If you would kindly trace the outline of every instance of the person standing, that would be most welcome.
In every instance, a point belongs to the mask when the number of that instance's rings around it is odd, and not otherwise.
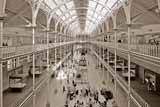
[[[148,91],[152,91],[152,83],[149,77],[147,85]]]
[[[65,86],[63,86],[63,94],[65,91]]]

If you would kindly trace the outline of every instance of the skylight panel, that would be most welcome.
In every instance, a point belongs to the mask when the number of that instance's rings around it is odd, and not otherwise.
[[[107,11],[104,7],[101,12],[101,14],[105,15],[107,12]]]
[[[57,10],[56,13],[59,17],[60,16],[62,15],[62,12],[59,10]]]
[[[72,18],[70,18],[69,21],[70,23],[72,20]]]
[[[93,11],[89,10],[88,9],[88,14],[93,15],[95,13]]]
[[[57,4],[61,4],[62,3],[62,0],[54,0]],[[53,0],[52,0],[53,1]]]
[[[74,15],[73,12],[69,12],[70,15]]]
[[[103,18],[100,16],[99,15],[98,20],[101,20]]]
[[[64,5],[59,8],[64,12],[67,10],[65,6]]]
[[[62,20],[65,20],[66,19],[65,16],[62,16]]]
[[[92,15],[94,14],[89,14],[88,12],[87,16],[90,17],[94,16]]]
[[[93,22],[97,22],[96,21],[95,17],[93,20],[92,18]]]
[[[54,0],[44,0],[45,3],[52,9],[53,9],[57,6],[56,5],[53,1]]]
[[[93,1],[89,1],[89,7],[95,8],[97,3]]]
[[[89,15],[87,15],[87,18],[91,19],[93,18]]]
[[[107,5],[109,8],[113,8],[111,7],[118,1],[116,0],[108,0]]]
[[[74,10],[73,9],[70,13],[71,15],[76,14],[76,11]]]
[[[45,3],[46,4],[42,4],[41,7],[44,11],[49,12],[51,11],[51,8]]]
[[[99,3],[96,9],[97,12],[100,12],[102,8],[102,7]]]
[[[88,20],[86,20],[86,26],[88,24],[89,26],[90,22],[89,20]]]
[[[77,16],[73,16],[72,18],[73,20],[77,18]]]
[[[71,9],[74,5],[73,1],[70,2],[66,4],[68,9]]]
[[[98,24],[98,20],[94,19],[94,22]]]
[[[70,16],[68,12],[65,16],[68,18]]]
[[[105,4],[106,0],[99,0],[100,3]]]
[[[97,18],[98,16],[97,12],[96,14],[95,12],[94,17]]]

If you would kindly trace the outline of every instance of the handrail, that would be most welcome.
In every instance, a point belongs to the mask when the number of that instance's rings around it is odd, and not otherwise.
[[[49,76],[51,76],[54,71],[60,66],[61,66],[61,65],[71,54],[72,53],[68,53],[66,57],[62,59],[59,63],[55,65],[53,71],[52,69],[52,73],[51,71]],[[47,77],[45,78],[44,76],[45,79],[42,80],[42,79],[37,83],[39,83],[36,87],[35,91],[36,91],[42,87],[46,82],[49,78]],[[22,103],[18,105],[20,106],[15,105],[18,107],[23,107],[23,106],[33,95],[33,91],[22,101]]]
[[[135,90],[134,91],[132,87],[131,89],[131,95],[133,98],[137,97],[137,99],[138,99],[142,102],[145,107],[150,107],[150,105],[138,94]],[[132,93],[133,93],[133,94],[132,95]],[[138,101],[137,100],[137,102],[138,102]],[[142,105],[142,107],[143,107],[143,106]]]
[[[29,94],[18,107],[22,107],[30,98],[31,100],[32,95],[33,97],[33,92]]]
[[[138,106],[139,107],[150,107],[150,106],[137,92],[132,89],[134,88],[131,88],[131,92],[130,96]],[[119,84],[120,82],[120,85],[124,90],[127,94],[128,90],[127,88],[126,90],[127,85],[126,82],[123,81],[122,76],[121,78],[119,74],[117,75],[118,79],[117,77],[116,80]],[[105,67],[107,68],[109,67],[105,65],[107,65],[106,62],[103,61],[101,57],[100,59],[100,57],[96,52],[91,49],[93,53],[94,53],[97,58],[98,56],[98,58],[102,63],[102,65],[103,63]],[[113,72],[113,68],[112,71],[109,71],[114,78],[115,74],[111,73]],[[110,68],[109,70],[111,70]],[[137,100],[138,99],[140,100]]]
[[[131,95],[131,100],[132,98],[133,102],[135,102],[135,105],[136,103],[138,107],[144,107],[142,106],[141,106],[135,98]]]
[[[146,48],[143,48],[143,46],[148,47],[152,47],[152,45],[139,45],[139,47],[142,47],[141,49],[143,50],[139,51],[136,51],[135,49],[131,48],[133,50],[130,51],[131,55],[136,55],[134,54],[139,55],[145,57],[146,60],[146,58],[155,62],[160,63],[160,52],[160,46],[159,49],[158,48],[159,51],[157,51],[155,51],[159,53],[157,53],[158,55],[159,56],[150,55],[149,51],[148,53],[145,52],[144,54],[143,49],[144,49]],[[107,42],[103,42],[91,41],[90,43],[102,45],[104,46],[105,44],[106,47],[115,49],[114,44],[114,43]],[[129,52],[127,46],[128,48],[127,44],[121,44],[123,43],[119,44],[117,45],[119,45],[117,49],[118,50],[123,52],[127,52],[125,53]],[[138,47],[137,44],[132,44],[131,47]],[[140,48],[139,48],[136,50],[140,50]],[[151,48],[148,49],[147,47],[147,51],[148,50]]]
[[[33,52],[33,48],[32,45],[23,45],[25,46],[20,46],[14,47],[16,46],[12,47],[11,46],[7,47],[9,46],[5,47],[1,47],[3,54],[2,52],[3,55],[3,59],[2,57],[3,60],[8,59],[14,57],[16,57],[24,55],[31,54]],[[60,44],[58,43],[53,43],[49,44],[49,48],[53,48],[61,46],[73,44],[78,42],[76,41],[71,41],[69,42],[65,42]],[[47,49],[47,45],[45,44],[37,44],[35,47],[35,52],[40,52],[38,51],[46,50]]]

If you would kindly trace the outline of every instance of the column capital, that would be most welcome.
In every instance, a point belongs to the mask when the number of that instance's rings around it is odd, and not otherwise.
[[[0,16],[0,21],[3,21],[5,17],[4,16]]]
[[[118,28],[115,28],[112,30],[117,31],[118,31]]]
[[[112,32],[108,31],[106,33],[108,34]]]
[[[130,23],[128,23],[127,26],[130,27],[133,25]]]
[[[36,24],[28,24],[27,27],[30,28],[36,28],[37,27]]]
[[[31,24],[32,29],[33,28],[36,28],[38,26],[35,24]]]
[[[0,21],[4,20],[4,18],[8,15],[4,13],[5,14],[0,14]]]
[[[44,32],[51,32],[51,30],[46,28],[45,30],[44,28]]]

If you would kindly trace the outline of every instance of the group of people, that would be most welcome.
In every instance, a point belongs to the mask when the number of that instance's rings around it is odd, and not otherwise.
[[[155,82],[150,80],[152,79],[148,77],[148,78],[145,79],[145,80],[147,84],[147,88],[149,92],[152,91],[156,90],[155,89]]]
[[[75,81],[72,81],[72,85],[67,87],[66,89],[64,85],[63,87],[63,91],[66,95],[66,100],[65,107],[107,107],[107,100],[106,102],[105,97],[103,101],[99,99],[101,98],[99,97],[103,97],[99,91],[95,89],[90,87],[89,84],[80,84],[82,87],[80,88]],[[83,87],[84,85],[86,87]]]

